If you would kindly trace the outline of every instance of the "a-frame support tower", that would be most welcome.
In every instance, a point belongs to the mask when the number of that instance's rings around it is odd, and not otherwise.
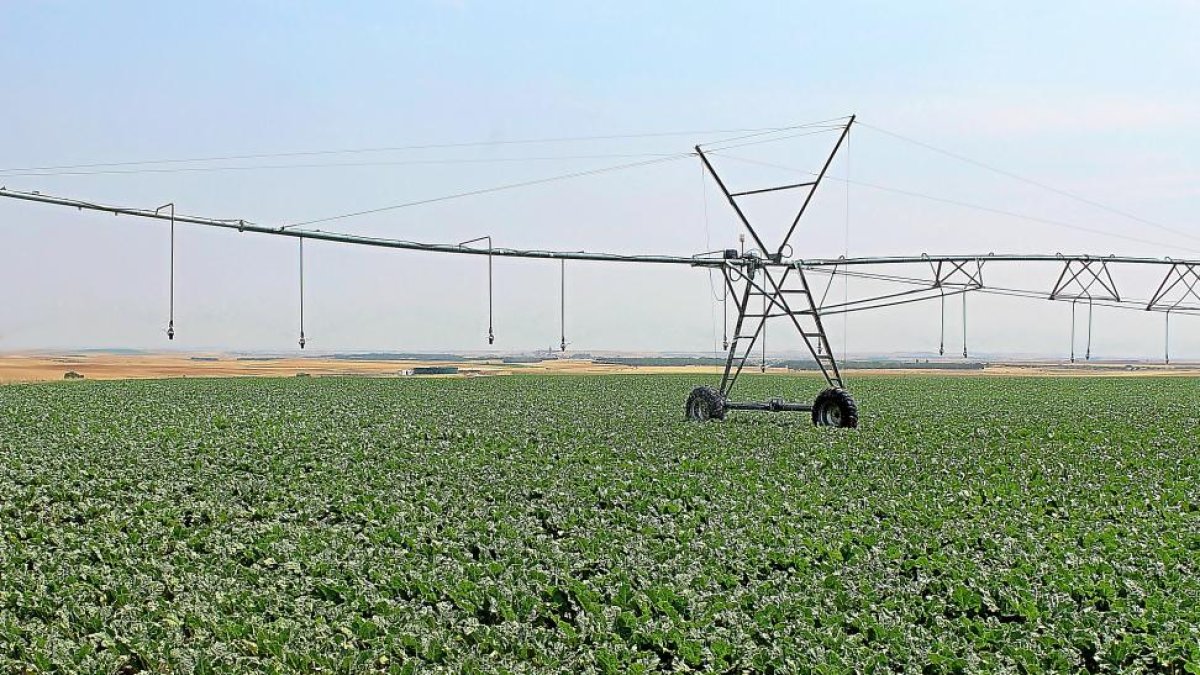
[[[686,406],[687,416],[693,420],[721,419],[728,410],[789,411],[812,412],[814,423],[825,426],[855,427],[858,420],[857,406],[845,388],[839,368],[822,321],[820,305],[800,263],[785,260],[785,252],[792,251],[791,240],[839,150],[843,147],[855,118],[851,116],[846,122],[819,172],[809,181],[736,192],[732,192],[716,170],[701,146],[694,148],[706,170],[722,192],[756,247],[744,252],[729,250],[724,253],[725,260],[737,260],[738,264],[726,264],[721,267],[726,292],[734,302],[737,313],[719,388],[699,387],[692,391]],[[755,345],[762,339],[768,319],[787,318],[803,340],[828,385],[811,405],[775,399],[763,402],[734,401],[729,396]],[[769,247],[745,213],[738,200],[767,193],[795,190],[806,193],[778,247]]]

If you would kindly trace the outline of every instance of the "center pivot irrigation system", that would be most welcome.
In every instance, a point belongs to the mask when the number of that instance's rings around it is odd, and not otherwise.
[[[735,311],[732,335],[726,334],[723,372],[718,386],[697,386],[686,399],[686,418],[699,421],[724,418],[729,411],[810,412],[815,426],[856,427],[859,419],[858,406],[846,387],[822,318],[936,299],[942,303],[942,355],[945,351],[945,298],[960,295],[964,319],[963,357],[967,357],[965,334],[966,295],[980,293],[1070,302],[1072,306],[1072,362],[1075,358],[1075,305],[1085,302],[1088,313],[1088,349],[1085,358],[1090,358],[1092,311],[1096,305],[1165,313],[1168,363],[1170,314],[1200,314],[1200,259],[1047,254],[932,255],[822,259],[794,257],[792,242],[837,153],[844,147],[856,117],[783,129],[788,130],[820,125],[839,134],[819,170],[802,182],[732,190],[709,158],[723,149],[696,145],[690,156],[698,157],[705,172],[719,188],[754,245],[750,249],[728,249],[687,256],[494,248],[490,235],[455,244],[427,243],[300,228],[326,219],[276,227],[259,225],[239,219],[218,219],[176,214],[173,202],[154,209],[126,208],[0,187],[0,197],[170,222],[171,232],[171,315],[167,330],[168,339],[174,339],[174,229],[177,222],[296,239],[298,243],[301,298],[299,347],[306,346],[303,324],[303,244],[307,240],[450,254],[486,256],[488,261],[488,344],[495,342],[492,321],[492,257],[559,260],[563,286],[562,312],[565,320],[565,262],[580,261],[689,266],[722,275],[726,305],[732,298]],[[768,320],[779,319],[795,328],[827,384],[811,404],[783,400],[737,401],[730,395],[755,346],[763,341]],[[773,245],[765,241],[743,206],[743,200],[781,191],[799,195],[797,210],[780,241]],[[1007,263],[1040,263],[1054,266],[1047,279],[1049,290],[1011,288],[985,284],[984,268]],[[1111,271],[1119,266],[1152,266],[1161,271],[1161,280],[1147,299],[1136,300],[1121,293]],[[899,290],[828,303],[834,278],[861,279],[901,286]],[[876,271],[889,266],[919,271],[900,274]],[[811,274],[827,277],[824,287],[810,281]],[[564,352],[567,345],[564,327],[559,347]],[[566,175],[572,177],[598,173],[594,171]],[[544,179],[505,187],[538,184]],[[639,166],[659,160],[615,167]],[[458,196],[490,192],[483,189]]]

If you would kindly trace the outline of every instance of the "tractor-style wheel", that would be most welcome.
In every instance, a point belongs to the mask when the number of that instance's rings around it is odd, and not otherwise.
[[[814,401],[812,412],[813,425],[846,428],[854,428],[858,426],[858,409],[855,400],[846,390],[838,388],[828,388],[821,392]]]
[[[711,419],[724,419],[726,413],[724,396],[715,388],[708,386],[702,386],[694,389],[689,396],[686,405],[686,416],[688,420],[702,422]]]

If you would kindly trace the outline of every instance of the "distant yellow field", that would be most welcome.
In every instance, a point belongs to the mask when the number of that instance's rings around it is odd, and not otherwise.
[[[14,354],[0,356],[0,383],[61,380],[67,372],[74,371],[89,379],[142,379],[188,377],[281,377],[305,373],[315,376],[400,376],[407,370],[420,366],[454,365],[460,367],[460,377],[503,375],[522,372],[549,374],[685,373],[712,374],[720,369],[704,366],[635,366],[599,364],[584,360],[557,359],[525,364],[507,364],[494,359],[460,362],[343,360],[326,358],[240,358],[224,355],[150,354],[126,355],[98,354],[63,355]],[[850,370],[848,374],[969,376],[986,375],[1015,376],[1200,376],[1200,367],[1193,365],[1167,367],[1142,364],[1132,367],[1114,364],[1005,364],[977,370],[882,369],[878,370]],[[772,367],[767,373],[784,375],[796,372]]]

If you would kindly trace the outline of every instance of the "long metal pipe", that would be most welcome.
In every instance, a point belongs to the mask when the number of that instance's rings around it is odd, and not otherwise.
[[[882,264],[907,264],[968,261],[991,262],[1065,262],[1069,260],[1090,260],[1114,263],[1171,265],[1200,265],[1200,259],[1158,258],[1121,256],[1037,254],[936,255],[800,259],[788,261],[753,260],[743,257],[728,259],[706,257],[648,254],[624,254],[578,251],[554,251],[504,248],[482,249],[453,244],[428,243],[315,230],[285,229],[254,224],[240,219],[217,219],[175,214],[173,221],[261,234],[320,240],[357,245],[431,252],[476,255],[491,255],[520,258],[670,264],[705,267],[746,266],[788,267],[798,263],[806,268]],[[165,221],[172,221],[172,216],[156,213],[152,210],[110,206],[81,200],[0,188],[0,197]]]
[[[286,229],[258,225],[242,220],[226,220],[176,214],[173,221],[254,233],[377,247],[443,253],[539,259],[574,260],[605,262],[629,262],[714,267],[725,265],[743,266],[751,263],[738,259],[727,260],[667,255],[650,255],[603,253],[580,251],[556,251],[501,248],[482,249],[453,244],[428,243],[315,230]],[[32,193],[21,192],[0,188],[0,197],[71,207],[79,209],[167,221],[171,220],[170,216],[158,214],[151,210],[110,206],[79,200]]]

